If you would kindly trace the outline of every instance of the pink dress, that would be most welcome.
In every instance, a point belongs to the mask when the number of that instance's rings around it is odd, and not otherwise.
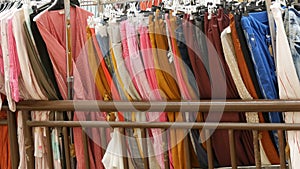
[[[171,29],[171,25],[170,20],[168,17],[168,14],[166,14],[166,28],[170,35],[168,38],[169,38],[169,41],[171,41],[171,49],[174,56],[174,63],[176,72],[177,80],[178,78],[177,82],[182,96],[184,100],[191,100],[192,98],[188,90],[188,88],[183,76],[181,69],[181,63],[179,63],[184,61],[180,60],[181,59],[179,51],[177,46],[172,39],[173,39],[177,38],[172,35],[172,31],[175,31]]]
[[[122,50],[122,55],[126,66],[130,76],[131,76],[131,81],[132,81],[134,85],[137,90],[139,89],[138,86],[136,77],[135,77],[132,68],[131,70],[132,63],[130,62],[129,53],[129,48],[127,40],[128,40],[126,36],[126,21],[124,21],[120,23],[120,32],[121,36]],[[141,93],[138,90],[139,94]]]
[[[152,53],[150,43],[145,34],[145,36],[141,38],[141,49],[139,49],[138,42],[138,31],[136,28],[137,21],[131,24],[128,20],[121,23],[121,27],[125,36],[123,36],[122,41],[123,42],[126,40],[128,48],[128,55],[125,55],[125,62],[128,70],[129,70],[131,78],[135,82],[137,89],[141,96],[142,100],[146,101],[153,100],[162,100],[158,92],[157,87],[154,91],[153,80],[156,76],[147,77],[145,68],[142,60],[141,53],[144,54],[144,58],[148,61],[154,66],[153,59],[151,63]],[[161,129],[150,129],[153,136],[153,145],[148,145],[149,150],[153,147],[155,154],[155,158],[154,160],[150,160],[150,167],[155,167],[155,160],[156,159],[159,165],[164,169],[164,157],[162,144],[162,134]],[[146,114],[136,113],[136,121],[159,121],[160,116],[160,112],[147,112]],[[146,59],[148,56],[148,60]]]
[[[64,28],[65,26],[65,22],[64,13],[60,10],[55,11],[47,11],[36,20],[37,25],[42,36],[46,44],[49,55],[52,62],[55,75],[61,94],[64,99],[67,99],[67,84],[66,79],[67,75],[66,64],[67,66],[66,59],[65,49],[66,42],[65,35],[66,33]],[[85,43],[87,38],[86,36],[87,18],[93,14],[85,10],[78,7],[74,7],[76,8],[71,8],[70,12],[71,24],[71,35],[72,51],[73,62],[76,62],[77,58],[80,54]]]
[[[94,84],[93,80],[90,75],[88,66],[85,62],[87,58],[85,49],[84,47],[87,39],[86,32],[87,22],[87,18],[93,14],[83,9],[76,7],[70,9],[71,27],[72,58],[73,58],[72,62],[74,75],[74,100],[94,100],[95,96],[88,91],[94,91]],[[47,11],[36,20],[37,25],[42,36],[46,44],[53,67],[57,83],[58,83],[59,89],[63,98],[67,100],[67,84],[66,79],[67,75],[66,64],[66,51],[65,44],[66,46],[65,31],[65,17],[61,10],[55,11]],[[74,128],[74,136],[77,164],[77,169],[84,169],[85,167],[84,155],[82,139],[82,132],[81,128]],[[76,117],[75,115],[74,120],[85,120],[87,115],[83,112],[76,112]],[[94,158],[90,158],[90,169],[96,169]],[[90,146],[88,148],[90,157],[94,157],[93,156]],[[87,74],[85,76],[81,76],[79,72]],[[78,56],[80,56],[80,58],[77,63]]]
[[[20,99],[19,87],[18,83],[18,79],[20,75],[20,66],[17,53],[16,44],[13,32],[12,19],[10,19],[9,18],[7,27],[8,37],[8,43],[9,51],[10,69],[10,84],[12,96],[12,99],[16,102],[18,102]]]
[[[150,98],[152,101],[152,99],[157,101],[162,100],[159,90],[158,82],[157,82],[153,57],[152,52],[152,48],[148,32],[148,30],[147,26],[142,25],[138,25],[138,29],[140,36],[140,40],[141,54],[145,71],[147,78],[149,84],[151,88]],[[161,168],[163,169],[165,168],[164,161],[164,151],[163,146],[161,143],[163,142],[162,137],[162,130],[160,129],[151,129],[152,138],[153,137],[154,137],[153,141],[153,145],[156,158]],[[151,112],[146,114],[147,116],[147,120],[150,121],[155,121],[166,122],[167,120],[166,113],[162,112]]]

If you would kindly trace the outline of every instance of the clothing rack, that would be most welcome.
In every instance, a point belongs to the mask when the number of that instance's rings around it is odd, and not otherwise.
[[[228,130],[230,144],[231,168],[237,168],[234,140],[234,130],[249,130],[253,131],[254,137],[253,139],[255,159],[255,165],[257,169],[262,167],[260,159],[259,141],[258,131],[263,130],[277,130],[279,139],[280,169],[286,168],[285,146],[284,137],[284,131],[289,130],[300,130],[300,124],[274,123],[222,123],[208,122],[204,123],[178,122],[174,123],[170,122],[114,122],[92,121],[33,121],[30,120],[30,111],[36,110],[63,111],[99,111],[100,108],[103,111],[135,111],[133,110],[153,112],[164,108],[165,112],[179,111],[183,112],[188,111],[195,111],[195,107],[198,112],[208,112],[211,107],[215,109],[224,109],[224,113],[229,112],[238,112],[271,111],[269,112],[278,111],[287,112],[300,111],[300,100],[228,100],[224,101],[212,100],[187,101],[153,102],[118,102],[88,101],[72,101],[68,100],[64,101],[22,101],[17,104],[17,110],[22,111],[25,131],[25,141],[27,165],[28,169],[34,169],[33,143],[31,131],[32,127],[80,127],[84,128],[95,127],[107,127],[108,125],[113,128],[117,127],[124,128],[168,128],[171,126],[175,128],[186,129],[204,129],[206,134],[209,134],[210,130],[215,128],[224,130]],[[19,159],[15,156],[18,155],[16,129],[16,123],[12,121],[14,113],[9,111],[8,110],[8,106],[4,105],[1,109],[8,111],[8,123],[10,128],[9,134],[11,145],[11,157],[13,169],[17,168]],[[213,157],[210,137],[207,141],[207,148],[209,167],[210,169],[214,168],[213,163]],[[88,160],[87,149],[86,134],[83,138],[84,144],[85,154]],[[70,162],[67,157],[67,168],[70,169]],[[126,163],[127,157],[125,157],[125,168],[128,168],[128,164]],[[188,163],[188,168],[191,168],[190,163]],[[49,164],[50,168],[52,169],[53,165]],[[90,167],[86,164],[87,169]],[[145,168],[150,167],[145,165]]]
[[[74,99],[73,98],[73,87],[74,83],[73,72],[72,51],[71,26],[71,19],[70,14],[71,16],[70,10],[71,6],[70,5],[70,0],[64,0],[64,4],[65,22],[66,42],[66,62],[67,78],[66,76],[68,94],[67,97],[70,100]],[[70,162],[67,162],[67,168],[75,168],[75,161],[74,156],[73,158],[69,152],[74,143],[72,131],[70,130],[68,135],[68,129],[65,127],[63,127],[62,130],[64,137],[64,143],[65,157],[68,161],[71,160]],[[68,119],[71,120],[73,119],[73,112],[67,112]]]
[[[160,110],[165,107],[165,111],[195,111],[195,107],[200,112],[208,112],[211,106],[226,111],[237,112],[241,111],[245,112],[258,111],[280,111],[284,112],[291,111],[300,111],[300,100],[253,100],[245,101],[239,100],[215,101],[207,101],[203,100],[199,101],[183,102],[178,101],[174,102],[107,102],[97,101],[97,106],[94,105],[95,102],[87,101],[72,101],[73,87],[72,66],[71,52],[70,21],[70,4],[69,0],[64,0],[66,21],[66,52],[68,76],[67,75],[68,89],[68,101],[22,101],[17,104],[17,109],[24,112],[23,120],[25,129],[25,136],[27,167],[29,169],[33,169],[34,165],[32,127],[47,127],[49,132],[49,127],[63,127],[64,142],[66,165],[67,169],[73,168],[70,156],[68,131],[66,127],[80,127],[84,128],[89,127],[107,127],[108,123],[110,127],[133,128],[169,128],[170,126],[182,129],[191,129],[191,122],[185,122],[175,123],[167,122],[158,122],[154,123],[140,122],[96,122],[88,121],[84,122],[70,121],[30,121],[30,111],[37,110],[60,111],[104,111],[134,111],[133,107],[140,111],[155,111]],[[278,130],[279,143],[280,147],[280,164],[281,168],[286,168],[286,163],[284,147],[285,149],[283,130],[300,130],[300,124],[277,124],[271,123],[267,124],[263,123],[256,124],[242,123],[194,123],[192,129],[201,129],[205,127],[205,133],[209,134],[211,128],[224,129],[228,130],[230,142],[230,152],[232,168],[237,168],[234,141],[234,130],[252,130],[254,134],[254,145],[256,168],[261,168],[259,144],[258,141],[258,130]],[[9,133],[11,153],[12,167],[14,169],[18,168],[19,156],[17,137],[16,117],[14,112],[9,111],[8,107],[5,104],[2,109],[8,111],[8,120],[0,123],[1,125],[7,123],[9,127]],[[212,146],[209,138],[207,141],[209,168],[214,168],[213,163],[213,159]],[[87,142],[85,133],[83,132],[84,145],[86,161],[88,161]],[[124,1],[117,1],[115,2],[105,2],[99,4],[120,3]],[[125,156],[124,164],[125,168],[128,168],[128,164],[126,164],[127,159]],[[53,165],[50,159],[49,166],[52,169]],[[145,168],[150,168],[145,160]],[[89,169],[89,164],[86,162],[86,168]],[[49,141],[47,147],[51,149]],[[275,45],[273,45],[273,50],[275,50]],[[191,168],[190,164],[187,165]],[[151,109],[149,110],[151,104]]]

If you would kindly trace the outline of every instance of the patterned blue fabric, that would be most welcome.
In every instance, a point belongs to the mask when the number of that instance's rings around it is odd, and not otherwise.
[[[300,14],[296,9],[292,8],[290,8],[287,13],[286,11],[285,20],[285,26],[287,35],[289,42],[290,47],[293,60],[299,80],[300,80]]]

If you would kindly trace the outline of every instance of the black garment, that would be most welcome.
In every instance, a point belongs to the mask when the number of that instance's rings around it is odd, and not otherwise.
[[[195,21],[195,27],[196,25],[195,33],[197,34],[195,34],[198,44],[198,45],[200,49],[201,59],[203,63],[204,64],[206,69],[209,70],[208,52],[206,41],[206,37],[207,38],[204,32],[205,31],[204,26],[204,18],[203,16],[199,16]]]
[[[247,43],[241,24],[241,15],[235,15],[234,19],[235,19],[237,33],[240,41],[242,50],[245,58],[246,64],[247,62],[249,72],[251,77],[256,91],[259,98],[259,99],[263,99],[262,93],[261,92],[259,88],[259,84],[257,79],[256,74],[254,67],[254,65],[252,59]],[[269,131],[270,137],[274,145],[278,145],[276,139],[275,131]],[[269,113],[262,113],[264,119],[266,123],[270,123],[270,120]],[[278,149],[277,150],[278,152]]]
[[[41,63],[45,72],[46,76],[49,77],[49,83],[52,85],[56,92],[59,99],[61,100],[63,99],[60,93],[55,77],[51,60],[50,59],[48,51],[45,43],[42,37],[36,24],[37,23],[33,21],[33,18],[41,12],[42,11],[40,11],[30,15],[30,20],[31,24],[30,25],[34,39],[38,52],[40,57]]]
[[[52,8],[48,10],[59,10],[64,9],[64,1],[63,0],[59,0],[57,1],[56,1],[55,5],[51,7]],[[70,5],[74,7],[75,6],[80,6],[80,4],[78,0],[70,0]]]

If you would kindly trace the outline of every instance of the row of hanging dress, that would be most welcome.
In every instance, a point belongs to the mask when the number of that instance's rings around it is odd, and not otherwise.
[[[25,99],[28,100],[47,100],[47,94],[38,83],[28,56],[27,47],[28,46],[25,41],[25,33],[23,27],[25,15],[24,15],[23,8],[20,8],[20,3],[15,3],[8,8],[1,10],[1,80],[1,93],[6,95],[6,99],[8,103],[10,110],[15,111],[15,102]],[[36,167],[41,168],[46,168],[47,165],[46,158],[44,134],[45,130],[42,128],[34,128],[34,135],[35,145],[34,151],[36,163]],[[18,117],[18,136],[19,148],[24,152],[25,147],[24,145],[25,139],[23,134],[22,121],[22,112],[18,112]],[[32,112],[32,119],[37,120],[45,120],[49,119],[49,112]],[[20,152],[20,164],[19,168],[24,168],[26,162],[25,154]]]
[[[274,59],[269,49],[271,43],[269,33],[267,12],[250,13],[246,16],[237,13],[229,14],[221,8],[215,13],[199,16],[177,15],[156,11],[154,15],[146,15],[130,16],[124,20],[116,22],[111,21],[88,25],[87,20],[93,14],[77,6],[71,8],[71,30],[74,83],[74,100],[127,100],[132,101],[173,100],[224,99],[255,99],[259,98],[272,99],[282,98],[286,99],[297,98],[297,52],[297,21],[298,11],[292,8],[285,12],[285,26],[283,31],[280,7],[272,7],[278,29],[277,35],[286,40],[277,42],[291,48],[288,62],[283,58],[282,48],[276,47],[276,76]],[[65,44],[64,13],[61,9],[50,10],[46,7],[33,10],[25,4],[21,9],[14,5],[10,10],[1,11],[1,79],[1,93],[5,95],[11,110],[15,111],[15,102],[22,100],[40,100],[67,99]],[[170,168],[186,168],[188,157],[191,157],[193,167],[208,168],[204,133],[200,130],[167,129],[169,130],[150,129],[145,132],[140,129],[126,129],[124,133],[119,130],[86,128],[85,131],[89,137],[88,142],[89,163],[91,168],[124,168],[122,155],[133,157],[129,161],[130,168],[144,168],[145,150],[151,159],[150,168],[165,168],[165,157],[168,157]],[[207,121],[242,122],[256,123],[261,122],[282,122],[281,113],[229,113],[213,112],[214,116],[209,113],[183,112],[156,112],[152,113],[124,112],[102,112],[75,112],[74,120],[109,120],[106,116],[114,116],[121,121],[179,121]],[[237,159],[238,165],[253,165],[254,161],[252,132],[244,131],[235,132],[235,141],[238,155]],[[260,141],[262,164],[279,164],[276,132],[262,131]],[[228,137],[227,132],[217,131],[212,134],[212,138],[215,166],[230,166]],[[44,128],[34,128],[35,168],[47,168],[46,132]],[[55,168],[64,168],[59,140],[59,129],[53,129],[51,138]],[[73,128],[78,168],[85,168],[84,154],[81,128]],[[22,126],[22,113],[18,113],[18,135],[21,158],[19,168],[26,167],[24,136]],[[291,150],[292,166],[297,166],[297,136],[297,132],[289,131],[286,136]],[[32,120],[62,120],[61,113],[49,112],[32,112]],[[297,114],[285,113],[285,122],[296,122]],[[147,137],[146,150],[141,139],[144,133]],[[122,140],[125,140],[126,152],[122,152]],[[189,153],[184,147],[190,147]]]
[[[0,168],[6,168],[4,169],[11,168],[11,164],[10,147],[8,133],[8,126],[6,125],[1,125],[0,128],[1,134],[0,138],[1,138],[0,142],[1,148],[2,159],[0,161]],[[9,10],[9,6],[14,5],[12,4],[7,2],[5,3],[1,3],[0,10],[3,11],[7,6]],[[7,120],[7,113],[3,111],[1,111],[0,114],[0,119],[3,120]],[[1,103],[3,99],[4,101],[4,95],[1,95]],[[3,50],[1,49],[0,49],[1,52]],[[2,106],[2,103],[1,104]]]
[[[197,48],[205,48],[212,46],[211,41],[207,41],[201,33],[199,33],[200,41],[205,43],[198,46],[198,42],[194,43],[193,37],[196,33],[193,34],[189,33],[195,31],[195,26],[189,21],[188,16],[183,19],[167,14],[161,14],[158,10],[154,16],[147,16],[135,17],[116,23],[108,23],[105,30],[102,23],[95,27],[97,37],[101,37],[108,36],[111,42],[106,42],[106,46],[101,39],[97,45],[111,47],[113,52],[105,57],[112,57],[104,60],[104,61],[115,75],[121,84],[124,84],[121,78],[131,79],[130,84],[126,86],[137,89],[137,92],[144,96],[136,99],[149,100],[149,90],[152,78],[156,78],[158,83],[157,87],[152,89],[159,89],[161,97],[166,100],[176,100],[180,99],[187,100],[197,99],[201,98],[208,99],[212,98],[210,91],[210,81],[215,82],[215,85],[224,83],[226,78],[231,76],[223,56],[219,29],[212,36],[220,42],[214,46],[219,48],[219,56],[214,47],[196,52]],[[175,130],[171,129],[168,133],[169,154],[170,168],[186,168],[187,151],[184,147],[184,139],[185,135],[182,130]],[[236,139],[238,150],[241,154],[247,152],[245,156],[241,156],[238,161],[240,165],[250,165],[254,163],[254,160],[251,134],[246,132],[236,132]],[[230,159],[225,154],[229,152],[227,139],[221,140],[216,138],[228,138],[227,133],[218,131],[213,134],[213,144],[216,156],[216,166],[226,166],[230,165]],[[195,121],[196,119],[200,121],[212,121],[221,120],[214,117],[210,117],[206,114],[182,113],[175,113],[168,112],[164,118],[159,118],[161,121]],[[205,150],[205,144],[201,144],[199,131],[194,130],[190,133],[192,145],[192,153],[197,154],[199,165],[204,168],[207,168],[207,158]],[[164,168],[162,157],[162,144],[155,146],[156,139],[161,142],[160,133],[155,132],[156,136],[152,133],[154,138],[153,145],[155,147],[156,158],[159,163],[161,168]],[[222,117],[222,121],[242,121],[246,122],[246,117],[242,114],[231,113]],[[232,79],[228,86],[231,93],[227,98],[239,98],[239,96]],[[226,91],[221,89],[215,93],[214,98],[226,98]],[[225,77],[221,69],[215,71],[217,63],[227,67],[227,77]],[[217,20],[215,16],[213,20],[199,23],[201,25],[207,24],[207,29],[213,29],[212,22]],[[148,121],[152,121],[158,118],[157,116],[145,113]],[[222,10],[220,10],[218,15],[219,19],[226,19]],[[204,53],[202,57],[207,60],[208,65],[204,65],[200,56],[200,52]],[[109,32],[112,26],[114,28],[113,35],[105,33],[106,28]],[[226,27],[226,23],[221,23],[221,32]],[[112,166],[105,164],[106,158],[113,159],[105,156],[104,163],[108,168],[112,168]],[[133,159],[133,163],[140,164],[137,159]],[[194,71],[203,76],[194,76]],[[207,70],[209,66],[214,67],[211,71]],[[116,65],[117,60],[121,60],[119,65]],[[202,67],[194,65],[198,62]],[[133,147],[129,147],[130,151],[134,151]],[[229,17],[227,19],[227,27],[229,23]],[[136,93],[136,91],[131,90],[131,93]],[[208,57],[208,51],[212,52]],[[209,79],[211,77],[215,76],[215,79]],[[209,76],[208,72],[214,75]],[[151,98],[156,100],[161,98]],[[150,74],[151,69],[154,73]],[[147,44],[146,48],[143,44]],[[221,147],[222,151],[218,151]],[[216,60],[209,60],[213,58]],[[144,94],[146,90],[148,93]]]
[[[164,99],[168,100],[181,99],[188,100],[202,98],[208,99],[212,98],[209,88],[215,84],[206,84],[210,82],[216,82],[219,90],[213,92],[215,98],[222,98],[226,90],[225,98],[240,98],[244,99],[261,98],[274,99],[278,98],[274,62],[269,51],[270,41],[268,33],[268,22],[266,12],[250,14],[246,17],[239,15],[228,15],[219,9],[217,14],[208,19],[208,13],[202,20],[191,21],[187,15],[183,20],[166,14],[160,16],[159,11],[153,16],[142,18],[130,18],[124,21],[98,26],[92,26],[89,34],[91,43],[87,42],[89,64],[93,72],[97,72],[100,66],[112,75],[102,75],[108,77],[115,77],[110,81],[115,83],[122,99],[131,100],[157,100]],[[183,149],[185,143],[182,139],[184,135],[183,131],[171,129],[168,134],[170,168],[185,168],[186,150]],[[125,120],[136,121],[151,121],[159,119],[161,121],[180,121],[192,119],[202,121],[212,121],[205,112],[201,118],[199,114],[189,115],[184,113],[148,114],[144,115],[133,113],[124,113]],[[276,136],[276,132],[262,132],[260,143],[262,150],[262,160],[264,164],[275,164],[279,162]],[[254,159],[251,133],[243,131],[236,134],[237,151],[247,155],[238,157],[238,165],[250,165],[254,163]],[[269,117],[258,113],[234,114],[222,115],[221,120],[257,123],[262,122],[283,122],[280,112]],[[216,138],[228,138],[227,133],[218,131],[213,134],[213,145],[217,166],[230,166],[230,159],[224,154],[229,153],[228,142]],[[193,152],[198,155],[198,162],[201,167],[207,168],[205,144],[199,143],[200,131],[192,131],[191,138]],[[162,145],[157,144],[163,141],[160,135],[161,130],[151,129],[148,134],[154,138],[151,146],[147,145],[149,150],[153,145],[156,159],[160,167],[164,169]],[[142,159],[143,155],[141,144],[137,139],[128,141],[128,154],[137,157],[132,159],[132,166],[136,168],[143,167]],[[107,149],[108,153],[104,155],[103,163],[106,168],[118,167],[122,163],[107,159],[122,160],[112,157],[113,150]],[[249,41],[255,40],[255,36],[262,37],[261,33],[266,33],[261,40],[262,44],[251,46]],[[127,131],[126,135],[135,138],[141,136],[140,131],[133,129],[133,131]],[[260,47],[266,53],[260,53],[263,61],[255,60],[256,52]],[[95,67],[95,61],[91,60],[92,52],[96,53],[101,61]],[[203,38],[199,30],[195,30],[195,25],[204,31],[207,39]],[[243,32],[248,28],[254,37],[245,36]],[[160,89],[159,93],[151,95],[151,90]],[[207,74],[203,76],[193,76],[195,72]],[[226,81],[227,85],[222,89],[219,84]],[[150,166],[156,166],[155,162],[151,160]],[[256,66],[253,62],[259,62],[263,65]],[[101,94],[109,98],[108,93]],[[190,36],[197,34],[196,39]],[[96,31],[96,39],[92,33]],[[155,83],[155,77],[157,80],[156,85],[150,85]],[[151,72],[151,66],[156,70]],[[97,90],[104,90],[101,86]],[[184,37],[185,44],[181,42]],[[98,51],[100,46],[102,54]],[[195,57],[200,54],[203,57]],[[132,21],[133,25],[127,22]],[[252,27],[247,27],[249,23]],[[97,78],[98,74],[93,74]],[[218,151],[221,147],[222,152]],[[250,48],[254,46],[259,48]],[[257,25],[262,27],[254,27]],[[223,66],[215,66],[219,64]]]
[[[78,7],[71,8],[71,25],[76,25],[72,27],[72,53],[73,55],[75,83],[74,87],[75,93],[74,98],[88,100],[105,100],[109,99],[120,100],[119,93],[124,92],[123,100],[160,100],[164,99],[168,100],[181,99],[187,100],[198,99],[195,82],[188,78],[193,76],[191,73],[191,68],[187,69],[183,66],[183,62],[177,57],[182,55],[190,68],[189,59],[184,48],[178,49],[174,31],[177,27],[176,18],[168,19],[168,13],[159,20],[157,12],[154,23],[149,20],[149,25],[138,24],[138,30],[126,21],[111,26],[111,36],[118,32],[117,37],[113,38],[120,47],[116,48],[111,41],[112,50],[109,52],[113,59],[105,59],[110,55],[100,53],[99,48],[92,30],[87,34],[85,29],[87,24],[86,21],[91,14]],[[46,11],[40,15],[36,12],[30,15],[31,20],[30,27],[32,30],[32,37],[30,38],[35,40],[37,49],[40,53],[44,52],[42,60],[51,65],[56,79],[51,81],[56,82],[62,97],[66,99],[67,90],[65,77],[66,73],[66,63],[63,57],[65,41],[64,36],[64,16],[62,10]],[[176,130],[167,131],[167,143],[170,149],[169,158],[170,164],[172,168],[185,168],[186,154],[184,147],[185,142],[182,140],[185,136],[183,130]],[[132,166],[139,168],[143,167],[143,156],[142,143],[137,139],[141,137],[141,133],[138,129],[126,130],[126,135],[133,139],[127,140],[129,147],[128,153],[133,157]],[[165,121],[182,121],[186,118],[197,119],[192,115],[186,115],[185,118],[183,113],[170,113],[164,114],[158,113],[149,115],[137,114],[133,115],[131,113],[124,113],[125,120],[136,121],[154,120]],[[98,158],[102,159],[103,153],[97,143],[104,134],[91,128],[88,135],[92,138],[89,143],[89,148],[90,164],[91,168],[102,168],[102,164]],[[154,145],[155,156],[160,167],[164,169],[162,139],[160,129],[153,129],[149,131],[154,138],[153,145],[148,145],[148,150],[154,149],[150,147]],[[77,161],[77,165],[80,169],[84,166],[83,149],[81,139],[81,129],[74,129],[75,145]],[[205,149],[198,143],[199,135],[199,131],[195,131],[191,136],[191,140],[194,140],[194,149],[200,160],[200,165],[207,166],[207,161],[201,157],[206,156]],[[103,120],[106,113],[88,113],[84,116],[82,112],[78,112],[74,119],[85,120]],[[199,83],[202,85],[206,84],[202,91],[210,91],[208,87],[209,78],[207,76],[208,81]],[[49,75],[53,77],[51,66],[48,65],[46,71]],[[44,138],[39,135],[35,135],[35,144]],[[102,55],[104,55],[104,60],[113,60],[113,64],[104,64]],[[206,95],[202,93],[201,98],[210,98],[210,92]],[[149,68],[148,74],[144,72],[143,64]],[[139,53],[138,41],[144,49]],[[112,80],[113,72],[117,75],[116,80]],[[45,146],[39,145],[34,150],[39,150]],[[178,31],[177,36],[184,33],[182,29]],[[137,39],[136,35],[139,29],[141,36]],[[230,160],[225,160],[224,164],[219,165],[228,165]],[[225,133],[220,132],[214,134],[214,136],[221,135]],[[214,138],[216,147],[220,143]],[[244,166],[253,163],[253,159],[252,162],[245,162]],[[149,59],[152,55],[156,56],[154,60]],[[43,39],[38,39],[38,31]],[[57,89],[54,82],[52,90]],[[46,46],[40,45],[43,40]],[[204,117],[196,117],[202,121]],[[138,57],[142,54],[144,60]],[[220,91],[219,97],[225,91]],[[116,72],[123,72],[118,76]],[[221,158],[216,161],[222,161],[223,154]],[[154,162],[150,166],[158,165]],[[118,93],[115,85],[119,87]],[[44,160],[42,165],[47,165]],[[113,55],[115,60],[118,64],[114,63]],[[151,90],[156,91],[152,95]],[[163,91],[157,93],[157,89]],[[39,16],[35,19],[34,14]],[[150,77],[155,81],[150,81]],[[247,145],[252,145],[250,141]],[[148,58],[149,63],[145,62]],[[81,24],[77,23],[81,20]],[[104,47],[103,43],[100,47]],[[150,88],[149,84],[153,84]]]
[[[289,7],[283,10],[280,3],[276,2],[270,7],[276,24],[276,36],[275,57],[274,57],[272,49],[270,49],[270,44],[271,42],[267,16],[265,12],[251,13],[248,15],[240,17],[231,17],[232,19],[231,23],[236,23],[235,29],[230,23],[230,29],[227,28],[227,32],[222,32],[223,36],[231,31],[233,45],[235,48],[235,56],[245,84],[253,98],[282,99],[298,99],[299,92],[297,92],[299,87],[299,80],[298,73],[299,66],[297,60],[297,42],[299,29],[297,23],[299,13],[294,7]],[[260,142],[264,149],[270,163],[278,163],[278,143],[276,133],[274,132],[266,133],[268,132],[263,132]],[[287,132],[287,138],[291,163],[291,168],[297,168],[298,164],[296,158],[299,156],[297,131],[293,132]],[[281,114],[278,113],[267,116],[258,113],[260,123],[261,122],[281,122]],[[285,123],[296,123],[298,118],[295,112],[286,112],[283,115]],[[232,51],[228,51],[229,46],[225,47],[223,41],[221,34],[222,43],[224,50],[227,49],[225,56],[227,63],[233,65],[235,59],[228,57],[232,56]],[[249,83],[250,82],[244,79],[251,76],[254,83],[255,81],[254,73],[255,73],[260,91],[256,88],[256,92],[250,88]],[[240,93],[241,99],[249,99],[245,91]],[[241,58],[241,54],[243,54],[247,65],[239,63]],[[248,66],[249,75],[244,74],[247,72],[241,70]],[[236,67],[236,66],[230,66],[232,73]],[[242,31],[244,32],[245,36],[241,39]],[[242,89],[240,83],[236,83],[237,86],[240,86],[240,90]],[[248,49],[243,44],[248,43]],[[241,53],[236,49],[240,49],[244,53]],[[236,41],[237,37],[239,38],[239,42]],[[247,59],[250,55],[251,60]],[[253,67],[249,67],[249,65],[253,65]]]

